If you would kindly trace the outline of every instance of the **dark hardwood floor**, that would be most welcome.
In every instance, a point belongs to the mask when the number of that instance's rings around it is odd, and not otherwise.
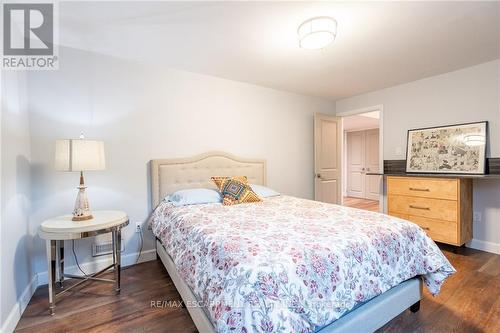
[[[180,297],[160,261],[154,261],[133,266],[123,270],[122,277],[122,290],[120,295],[115,295],[111,285],[92,282],[81,288],[70,292],[57,303],[55,316],[49,316],[47,309],[47,286],[39,287],[15,330],[20,333],[33,332],[166,332],[197,332],[189,316],[187,310],[179,306],[153,307],[151,302],[175,300],[180,301]],[[407,310],[382,328],[377,332],[500,332],[500,256],[471,249],[459,249],[458,253],[453,253],[450,248],[442,246],[444,252],[458,272],[446,282],[439,297],[432,297],[426,290],[419,313],[414,314]]]
[[[53,333],[60,332],[177,332],[197,332],[195,327],[186,309],[179,307],[152,307],[151,302],[174,300],[181,300],[163,264],[158,260],[133,266],[123,269],[122,274],[121,294],[116,295],[112,284],[91,282],[78,287],[74,291],[70,291],[56,303],[56,312],[54,316],[48,315],[48,293],[47,286],[42,286],[38,288],[18,324],[15,332],[49,332]],[[102,275],[113,279],[112,273]]]

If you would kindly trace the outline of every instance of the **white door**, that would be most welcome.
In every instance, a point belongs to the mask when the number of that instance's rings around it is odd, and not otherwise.
[[[367,175],[367,173],[379,173],[379,130],[377,129],[359,131],[348,132],[346,136],[347,177],[346,192],[347,196],[375,200],[379,200],[380,176]]]
[[[330,116],[321,114],[315,114],[314,119],[314,149],[315,175],[315,200],[337,204],[341,204],[341,148],[342,138],[341,121],[339,117]]]
[[[374,129],[365,131],[365,167],[366,173],[379,173],[379,129]],[[373,200],[379,200],[380,192],[380,186],[381,176],[371,175],[365,175],[365,198]]]
[[[364,172],[365,164],[365,131],[357,131],[355,132],[348,132],[346,136],[346,145],[347,167],[347,188],[346,190],[347,196],[352,197],[365,198],[365,176]]]

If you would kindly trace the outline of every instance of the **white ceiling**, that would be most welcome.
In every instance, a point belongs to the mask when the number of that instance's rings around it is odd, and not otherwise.
[[[350,116],[342,117],[342,124],[344,131],[352,131],[357,130],[370,129],[379,128],[379,112],[376,110],[377,116],[376,118],[373,113],[368,113]]]
[[[60,43],[66,46],[83,49],[118,57],[211,75],[334,100],[443,73],[500,58],[500,2],[219,2],[64,2],[60,3]],[[329,47],[320,51],[298,49],[296,30],[301,21],[317,15],[333,16],[338,22],[337,40]]]

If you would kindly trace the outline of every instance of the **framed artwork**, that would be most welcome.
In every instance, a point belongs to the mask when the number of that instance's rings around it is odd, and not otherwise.
[[[486,162],[487,126],[487,121],[482,122],[428,128],[408,130],[407,143],[406,173],[440,173],[463,174],[484,174]]]

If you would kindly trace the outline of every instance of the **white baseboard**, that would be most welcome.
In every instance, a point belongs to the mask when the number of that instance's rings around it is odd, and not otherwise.
[[[38,281],[36,273],[30,282],[21,295],[16,303],[15,303],[5,321],[0,329],[0,333],[8,333],[13,332],[16,326],[22,315],[38,286]]]
[[[500,243],[497,243],[480,240],[476,239],[472,239],[468,244],[467,242],[467,247],[468,247],[488,252],[498,254],[500,254]]]
[[[11,310],[6,320],[0,329],[0,333],[9,333],[13,332],[23,313],[37,288],[48,283],[48,275],[47,271],[36,273],[30,283],[23,292],[14,306]],[[104,268],[112,263],[112,256],[106,256],[92,262],[81,263],[80,266],[86,273],[91,273],[103,268]],[[120,256],[122,268],[136,264],[138,253],[133,253]],[[139,263],[156,260],[156,249],[150,249],[152,250],[143,251],[138,262]],[[71,274],[81,274],[76,266],[65,267],[65,272]]]

